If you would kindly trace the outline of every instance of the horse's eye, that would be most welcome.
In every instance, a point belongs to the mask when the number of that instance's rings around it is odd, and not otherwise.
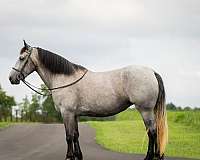
[[[20,55],[19,60],[23,61],[21,60],[24,60],[24,58],[25,57],[21,56]]]

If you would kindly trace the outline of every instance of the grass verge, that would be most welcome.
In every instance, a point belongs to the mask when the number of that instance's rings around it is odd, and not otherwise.
[[[9,122],[0,122],[0,129],[8,127],[10,124]]]
[[[130,153],[134,153],[145,154],[147,150],[147,141],[148,139],[146,135],[144,126],[142,121],[138,113],[132,111],[132,116],[130,116],[131,112],[129,111],[118,115],[116,119],[118,121],[104,122],[89,122],[90,125],[96,129],[96,139],[97,143],[101,145],[107,149],[119,152]],[[199,113],[170,112],[168,117],[169,133],[169,142],[167,146],[166,153],[167,156],[179,157],[196,158],[200,159],[200,150],[199,152],[200,144],[200,137],[199,118],[195,116],[199,116]],[[191,121],[190,125],[188,121]],[[128,118],[131,117],[131,120]],[[192,120],[195,119],[195,121]]]

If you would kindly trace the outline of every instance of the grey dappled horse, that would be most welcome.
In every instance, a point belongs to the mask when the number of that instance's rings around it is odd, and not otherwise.
[[[78,117],[81,116],[93,116],[98,117],[111,116],[123,111],[133,104],[137,107],[136,108],[141,114],[144,121],[149,139],[148,150],[145,160],[160,159],[164,159],[164,152],[167,141],[168,131],[166,118],[165,97],[164,85],[159,74],[149,68],[138,66],[129,66],[121,69],[105,72],[93,72],[79,65],[72,63],[60,56],[40,48],[31,47],[24,42],[24,46],[21,50],[19,58],[15,66],[11,72],[9,77],[11,84],[19,84],[21,79],[23,81],[28,75],[35,71],[36,71],[49,89],[52,89],[51,92],[55,105],[57,111],[61,112],[66,130],[66,139],[68,146],[66,158],[68,160],[82,160],[83,158],[79,144]],[[67,85],[64,87],[59,87],[59,86]]]

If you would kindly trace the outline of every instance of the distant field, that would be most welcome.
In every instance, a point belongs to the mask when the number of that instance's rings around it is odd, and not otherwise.
[[[147,143],[147,137],[145,132],[145,128],[138,112],[129,110],[119,114],[116,119],[116,121],[102,122],[89,122],[91,126],[96,129],[96,139],[97,143],[103,146],[108,149],[120,152],[133,153],[146,153]],[[168,112],[169,137],[169,142],[167,146],[166,153],[167,156],[198,158],[200,159],[200,112],[196,111],[182,111],[180,112]]]

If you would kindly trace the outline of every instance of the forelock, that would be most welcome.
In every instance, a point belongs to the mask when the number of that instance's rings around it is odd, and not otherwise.
[[[23,47],[20,52],[20,56],[22,54],[27,50],[25,49],[27,48]]]

